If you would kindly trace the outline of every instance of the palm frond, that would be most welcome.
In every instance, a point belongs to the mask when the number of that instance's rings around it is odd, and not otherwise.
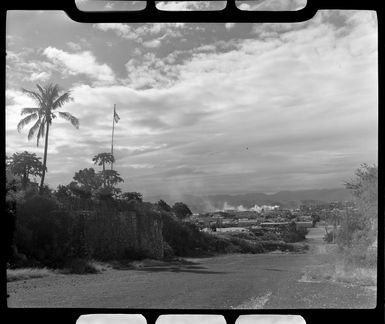
[[[26,94],[38,103],[40,107],[44,107],[44,104],[43,95],[39,94],[39,93],[22,88],[22,92]]]
[[[75,117],[69,113],[67,112],[59,112],[59,116],[68,121],[76,128],[78,129],[79,127],[79,120]]]
[[[42,110],[39,108],[23,108],[21,112],[21,115],[23,115],[35,113],[38,113]]]
[[[22,129],[23,128],[32,121],[38,118],[38,114],[36,113],[29,115],[24,118],[18,122],[17,129],[19,133]]]
[[[53,102],[52,109],[56,109],[60,107],[64,104],[68,102],[73,100],[74,99],[70,96],[70,92],[66,92],[63,94]]]
[[[39,90],[41,94],[42,98],[45,94],[45,90],[38,84],[36,84],[36,86]]]
[[[36,131],[40,126],[41,122],[41,119],[38,119],[34,125],[33,125],[29,131],[28,136],[28,140],[30,140],[34,135]]]

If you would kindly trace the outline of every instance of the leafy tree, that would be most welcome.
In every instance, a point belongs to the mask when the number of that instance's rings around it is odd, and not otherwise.
[[[96,155],[95,155],[92,160],[93,160],[95,165],[98,164],[96,165],[102,166],[103,181],[103,185],[104,189],[106,187],[105,166],[107,164],[111,164],[115,162],[115,160],[114,156],[110,153],[100,153]]]
[[[141,193],[135,192],[126,192],[120,195],[121,198],[128,201],[135,201],[142,202],[143,197]]]
[[[378,222],[378,167],[364,164],[356,170],[355,177],[346,183],[346,188],[351,189],[355,202],[355,208],[346,208],[342,222],[338,233],[337,242],[344,251],[348,262],[359,263],[366,265],[374,265],[377,261],[377,254],[376,249]]]
[[[28,135],[29,140],[37,133],[36,137],[37,139],[37,146],[39,146],[39,139],[45,137],[43,165],[43,169],[41,177],[40,192],[42,193],[44,184],[47,161],[48,140],[49,130],[52,124],[52,120],[57,117],[56,110],[61,107],[66,103],[72,100],[69,92],[62,92],[58,85],[50,84],[44,86],[36,85],[39,91],[33,91],[25,89],[21,90],[36,102],[37,107],[29,108],[23,108],[20,115],[28,115],[18,122],[17,128],[20,133],[22,128],[33,121],[35,121],[34,125],[30,128]],[[79,120],[68,112],[58,112],[58,116],[70,122],[75,128],[79,128]]]
[[[93,168],[85,168],[76,172],[73,178],[75,181],[71,182],[68,186],[69,190],[76,196],[86,199],[91,198],[94,191],[100,189],[102,186],[102,180],[99,174],[97,174]]]
[[[92,191],[90,187],[83,186],[74,181],[72,181],[68,186],[68,188],[73,195],[82,199],[90,199],[92,196]]]
[[[172,210],[171,206],[168,205],[165,201],[161,200],[159,200],[157,204],[157,205],[159,209],[167,212],[171,212]]]
[[[73,179],[78,183],[86,188],[91,190],[95,190],[101,187],[102,181],[100,177],[95,171],[93,168],[85,168],[82,170],[77,171],[79,172],[75,172]]]
[[[312,213],[311,217],[312,219],[312,227],[315,227],[318,221],[319,223],[321,219],[321,218],[319,214],[315,213]]]
[[[353,195],[357,206],[362,215],[362,217],[367,219],[371,224],[372,230],[377,231],[378,215],[378,167],[374,165],[372,166],[366,164],[362,164],[360,168],[356,170],[355,178],[350,180],[345,183],[346,188],[352,190]]]
[[[27,185],[30,181],[29,176],[37,176],[41,177],[44,169],[45,168],[42,163],[40,157],[37,157],[35,153],[30,153],[26,151],[20,153],[14,153],[9,160],[9,164],[8,168],[13,174],[21,177],[22,185],[22,189],[26,189]]]
[[[60,185],[59,185],[56,190],[55,195],[59,201],[68,200],[72,195],[72,193],[69,187],[70,186]]]
[[[105,179],[108,188],[113,188],[117,183],[124,182],[123,178],[121,178],[119,173],[117,171],[113,170],[103,170],[101,174],[103,179]]]
[[[183,219],[191,215],[192,215],[192,213],[188,206],[185,203],[181,202],[177,202],[173,205],[172,209],[177,217],[180,219]]]

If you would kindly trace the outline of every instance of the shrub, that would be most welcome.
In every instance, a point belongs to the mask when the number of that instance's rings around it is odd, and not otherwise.
[[[252,254],[265,252],[265,249],[264,249],[262,244],[260,243],[250,241],[243,239],[238,238],[236,237],[232,237],[231,239],[230,237],[230,242],[239,248],[239,252],[242,253],[252,253]]]
[[[165,260],[169,260],[173,259],[175,255],[173,250],[170,245],[166,242],[164,242],[164,258]]]
[[[85,259],[79,258],[71,258],[66,260],[63,266],[64,270],[63,269],[63,273],[80,274],[95,274],[99,272],[91,263]]]
[[[286,230],[284,231],[282,236],[284,241],[288,243],[292,243],[299,242],[305,240],[308,230],[307,228],[302,228],[302,227],[297,229],[295,222],[291,222],[288,226]]]
[[[334,236],[333,231],[329,231],[331,232],[327,232],[323,238],[324,241],[328,243],[332,243],[333,242],[333,238]]]
[[[351,190],[355,200],[355,209],[345,210],[345,218],[338,233],[338,237],[337,241],[340,248],[344,251],[345,259],[348,263],[355,263],[361,266],[371,266],[376,263],[376,253],[372,246],[377,239],[378,217],[378,167],[364,164],[355,172],[355,178],[346,183],[346,187]]]

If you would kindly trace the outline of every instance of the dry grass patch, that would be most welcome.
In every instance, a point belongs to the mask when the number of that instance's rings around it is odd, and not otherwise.
[[[18,280],[23,280],[35,278],[39,278],[55,274],[56,273],[52,270],[45,268],[22,268],[18,269],[7,269],[7,282],[10,282]]]
[[[335,268],[334,280],[337,281],[352,284],[366,286],[376,286],[377,282],[377,271],[375,268],[352,266],[349,267],[345,266],[341,263],[336,265]]]
[[[316,266],[307,267],[300,281],[301,282],[319,282],[328,281],[337,282],[361,286],[376,286],[377,282],[377,273],[376,269],[367,267],[349,266],[345,266],[342,262],[335,264],[327,264]]]

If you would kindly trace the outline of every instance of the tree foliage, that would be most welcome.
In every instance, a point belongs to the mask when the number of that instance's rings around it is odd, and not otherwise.
[[[171,212],[172,210],[171,206],[168,205],[165,201],[161,199],[157,203],[157,207],[161,210],[168,212]]]
[[[41,177],[44,167],[39,156],[38,158],[35,153],[30,153],[25,151],[20,153],[14,153],[9,160],[8,165],[9,170],[15,175],[21,177],[23,189],[26,189],[27,184],[30,182],[30,176],[37,176]]]
[[[173,205],[172,209],[175,214],[179,219],[183,219],[191,215],[192,215],[192,213],[188,206],[185,203],[181,202],[177,202]]]
[[[92,160],[93,160],[95,165],[98,164],[96,165],[102,166],[103,186],[106,187],[107,180],[105,170],[106,172],[106,167],[105,169],[106,164],[111,164],[115,162],[115,160],[114,156],[110,153],[100,153],[96,155],[95,155]]]
[[[377,243],[378,213],[378,167],[364,164],[356,170],[355,177],[346,183],[346,188],[351,189],[355,200],[355,204],[356,208],[346,208],[338,234],[337,241],[338,245],[344,250],[349,262],[362,263],[368,263],[368,259],[373,259],[371,256],[371,248]]]
[[[142,202],[143,197],[141,193],[137,192],[125,192],[120,195],[121,199],[123,199],[129,201],[135,201]]]

